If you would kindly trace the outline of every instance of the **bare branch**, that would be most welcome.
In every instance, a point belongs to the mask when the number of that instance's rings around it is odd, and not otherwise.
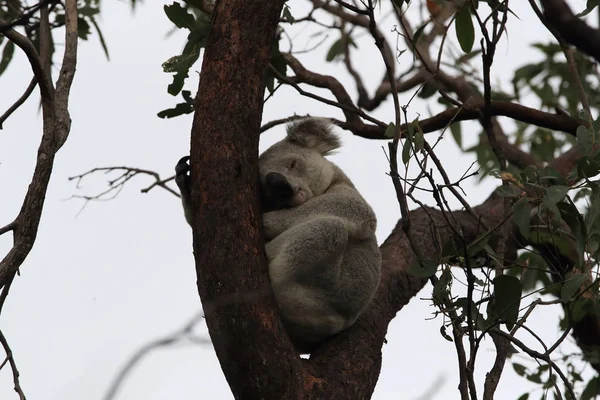
[[[108,181],[108,188],[101,192],[94,195],[87,196],[75,195],[71,197],[76,198],[81,198],[87,201],[96,200],[109,200],[114,198],[123,188],[126,183],[133,178],[139,175],[147,175],[152,177],[156,180],[152,184],[145,188],[141,189],[141,193],[146,193],[158,186],[164,189],[177,197],[181,197],[178,193],[165,184],[174,179],[174,175],[164,179],[156,172],[151,170],[124,166],[113,166],[109,167],[97,167],[80,174],[68,178],[69,181],[76,180],[77,189],[83,179],[98,172],[103,172],[106,174],[113,172],[121,173],[115,178]]]
[[[6,112],[0,116],[0,131],[3,127],[3,123],[27,100],[37,85],[37,81],[35,77],[33,77],[28,86],[22,96],[17,99],[14,104],[10,106]]]
[[[33,44],[27,37],[9,27],[9,24],[4,19],[0,18],[0,34],[4,35],[17,46],[23,50],[28,59],[36,79],[39,83],[42,97],[52,99],[54,95],[54,88],[49,75],[45,70],[42,61]]]
[[[26,400],[26,397],[20,385],[19,374],[11,349],[6,338],[0,329],[0,343],[4,349],[6,354],[6,358],[11,366],[13,378],[14,390],[18,395],[20,400]]]
[[[58,81],[59,89],[54,97],[54,89],[49,78],[49,71],[44,71],[44,66],[31,41],[22,35],[11,29],[6,29],[6,22],[0,19],[0,31],[21,48],[26,53],[39,84],[42,100],[43,124],[43,134],[38,150],[37,160],[32,179],[24,199],[22,207],[15,221],[14,238],[13,246],[0,262],[0,287],[5,286],[19,268],[33,247],[36,238],[47,189],[52,172],[55,155],[66,139],[70,128],[70,119],[68,111],[68,94],[75,71],[77,39],[77,17],[76,0],[65,0],[66,18],[65,54]]]
[[[193,336],[192,332],[199,322],[203,321],[204,315],[202,311],[194,315],[183,327],[171,334],[164,337],[152,341],[144,345],[136,351],[121,369],[112,382],[104,397],[104,400],[114,400],[121,386],[124,381],[143,358],[153,351],[163,347],[169,346],[186,341],[193,344],[211,344],[210,340],[207,338]]]

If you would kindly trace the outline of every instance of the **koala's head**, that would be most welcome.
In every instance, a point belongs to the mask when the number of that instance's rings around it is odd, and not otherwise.
[[[335,170],[334,165],[324,157],[340,146],[339,138],[332,132],[332,125],[328,120],[320,118],[307,118],[288,126],[287,137],[269,148],[260,156],[259,163],[262,195],[267,209],[275,209],[298,206],[312,198],[323,194],[331,184]]]

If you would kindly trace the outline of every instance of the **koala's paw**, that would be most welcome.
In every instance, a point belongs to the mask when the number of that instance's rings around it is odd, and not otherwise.
[[[190,167],[188,163],[190,156],[183,156],[178,162],[175,167],[175,181],[180,190],[188,190],[189,182],[189,177]]]

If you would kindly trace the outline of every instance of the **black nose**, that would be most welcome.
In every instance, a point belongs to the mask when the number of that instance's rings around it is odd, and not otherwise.
[[[293,191],[291,186],[285,176],[279,173],[273,172],[269,172],[265,177],[265,184],[272,196],[280,200],[284,200],[293,196]]]

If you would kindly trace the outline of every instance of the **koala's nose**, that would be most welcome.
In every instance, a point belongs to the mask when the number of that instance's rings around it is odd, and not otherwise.
[[[265,177],[265,183],[272,195],[280,199],[285,199],[293,196],[293,191],[286,177],[279,173],[273,172],[269,172]]]

